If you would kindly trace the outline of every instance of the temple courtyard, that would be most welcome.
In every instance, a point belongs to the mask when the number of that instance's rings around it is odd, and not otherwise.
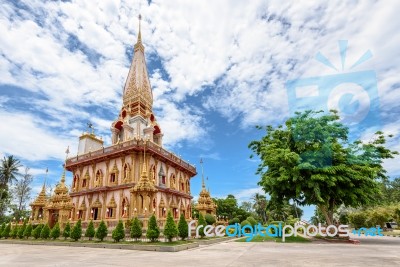
[[[45,246],[0,244],[0,266],[155,266],[159,267],[164,266],[293,266],[400,266],[400,237],[356,237],[361,241],[360,245],[337,243],[329,243],[322,241],[307,243],[291,243],[257,242],[251,243],[230,241],[179,252],[157,252],[71,247]]]

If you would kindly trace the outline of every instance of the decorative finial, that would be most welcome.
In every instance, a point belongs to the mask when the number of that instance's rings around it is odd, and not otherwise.
[[[47,177],[48,172],[48,168],[46,168],[44,181],[42,190],[46,189],[45,188]]]
[[[201,157],[200,162],[202,170],[202,188],[205,188],[204,176],[203,161]]]
[[[87,123],[88,131],[90,134],[90,128],[91,130],[91,134],[94,134],[94,128],[92,123],[90,122]]]
[[[66,158],[64,163],[62,176],[61,179],[61,183],[65,183],[66,167],[66,163],[68,156],[69,152],[70,154],[69,147],[70,146],[68,146],[65,152],[66,154]]]
[[[138,38],[137,43],[142,43],[141,36],[141,21],[142,17],[140,13],[138,17],[139,21],[139,27]]]

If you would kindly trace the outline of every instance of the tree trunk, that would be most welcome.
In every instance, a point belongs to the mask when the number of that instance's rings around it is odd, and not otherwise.
[[[319,206],[318,207],[324,215],[326,220],[327,225],[332,225],[333,223],[333,210],[328,210],[326,207],[326,206],[321,205]]]

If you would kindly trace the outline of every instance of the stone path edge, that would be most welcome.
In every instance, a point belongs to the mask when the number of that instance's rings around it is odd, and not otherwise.
[[[10,244],[33,245],[58,246],[82,247],[97,248],[115,249],[136,250],[148,251],[169,252],[179,252],[179,251],[191,249],[199,247],[199,243],[196,242],[179,245],[172,246],[168,246],[162,245],[163,246],[151,245],[124,244],[120,244],[114,243],[116,244],[106,243],[92,243],[68,242],[46,241],[34,241],[4,240],[0,240],[0,244]]]

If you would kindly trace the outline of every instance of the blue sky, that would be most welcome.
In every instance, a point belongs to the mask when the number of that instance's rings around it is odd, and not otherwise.
[[[106,143],[110,143],[110,125],[117,115],[121,105],[121,93],[128,71],[138,30],[138,13],[142,14],[142,34],[154,97],[155,112],[163,132],[166,147],[199,167],[198,161],[203,157],[205,174],[209,179],[207,183],[213,196],[220,198],[232,193],[241,200],[248,200],[255,192],[263,192],[257,185],[259,178],[255,174],[258,162],[249,158],[248,143],[262,135],[254,126],[283,123],[297,104],[304,103],[310,108],[335,106],[335,95],[326,103],[318,98],[303,102],[289,98],[286,86],[288,81],[313,77],[323,77],[371,70],[375,75],[377,94],[366,104],[379,103],[372,114],[379,114],[379,122],[369,119],[363,121],[365,127],[353,126],[354,135],[369,141],[371,127],[376,126],[396,136],[389,144],[392,149],[400,150],[398,135],[400,131],[399,116],[400,83],[398,78],[400,57],[398,28],[400,23],[396,10],[400,10],[400,3],[341,1],[286,2],[278,1],[150,1],[116,1],[112,0],[90,1],[3,1],[0,13],[0,111],[0,156],[14,154],[35,174],[34,187],[36,193],[43,182],[45,169],[49,168],[48,182],[53,185],[59,180],[66,147],[70,146],[71,154],[76,153],[78,138],[89,120]],[[392,177],[400,174],[400,166],[397,158],[384,164]],[[192,195],[197,196],[202,184],[198,175],[192,179]],[[355,68],[349,69],[368,49],[373,56]],[[315,59],[319,52],[337,68],[333,70]],[[345,61],[338,45],[338,40],[348,40]],[[367,96],[360,94],[360,102],[350,106],[354,109],[366,103]],[[306,208],[305,219],[312,215],[313,208]],[[353,103],[348,98],[344,105]],[[310,90],[305,96],[314,95]]]

